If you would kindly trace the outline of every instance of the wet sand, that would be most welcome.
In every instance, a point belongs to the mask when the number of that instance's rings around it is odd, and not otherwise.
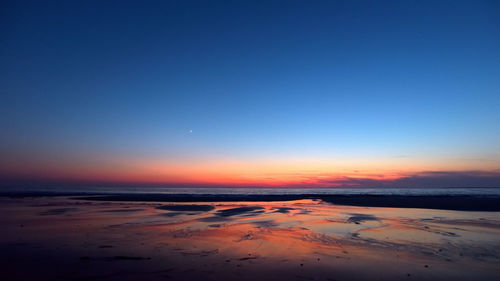
[[[0,280],[339,280],[500,280],[500,213],[424,209],[342,206],[315,199],[305,199],[290,201],[207,201],[197,202],[101,201],[82,200],[71,197],[60,196],[56,197],[0,197]]]

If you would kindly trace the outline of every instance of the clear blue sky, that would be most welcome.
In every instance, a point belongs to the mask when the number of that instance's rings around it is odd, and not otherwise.
[[[81,167],[107,167],[125,161],[132,164],[122,169],[141,169],[142,162],[168,165],[198,165],[202,168],[222,161],[268,165],[292,161],[296,173],[301,165],[320,165],[318,172],[326,173],[331,165],[338,175],[340,161],[349,161],[349,169],[371,169],[380,161],[385,170],[397,171],[398,159],[404,158],[409,171],[418,172],[431,170],[498,171],[500,167],[500,2],[496,1],[33,1],[2,1],[0,8],[0,58],[1,130],[0,149],[3,169],[28,170],[48,166],[42,173],[58,173],[63,165],[76,174]],[[244,167],[230,175],[235,178],[246,172]],[[253,175],[263,172],[251,170]]]

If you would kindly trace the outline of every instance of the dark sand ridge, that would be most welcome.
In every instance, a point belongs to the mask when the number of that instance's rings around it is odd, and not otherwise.
[[[412,196],[390,195],[305,195],[216,195],[180,195],[150,194],[122,194],[118,195],[107,195],[78,197],[77,199],[104,201],[127,201],[160,202],[257,202],[286,201],[306,199],[317,199],[326,202],[338,205],[365,206],[372,207],[422,208],[429,209],[458,210],[465,211],[500,211],[500,197],[459,196]]]
[[[313,194],[291,195],[226,195],[222,194],[218,195],[206,194],[189,195],[183,194],[89,194],[53,193],[0,193],[0,196],[13,197],[67,196],[76,196],[75,199],[83,200],[102,201],[127,201],[131,202],[135,201],[148,202],[259,202],[286,201],[306,199],[317,199],[326,202],[338,205],[377,207],[416,208],[471,211],[500,211],[500,197],[496,196],[472,196],[464,195],[442,196],[420,196],[386,195],[323,195]],[[191,210],[194,211],[204,211],[202,210]],[[276,210],[281,212],[286,210]]]
[[[419,196],[397,195],[332,195],[310,194],[272,195],[216,194],[160,194],[148,193],[144,194],[136,193],[118,193],[108,194],[104,193],[58,192],[0,192],[0,196],[9,197],[30,197],[53,196],[75,196],[75,199],[84,200],[100,201],[159,202],[257,202],[288,201],[306,199],[317,199],[326,202],[338,205],[343,205],[375,207],[417,208],[451,210],[470,211],[500,211],[500,196],[454,195],[439,195]],[[202,210],[191,210],[194,211],[204,211]]]
[[[211,205],[165,205],[157,207],[157,209],[172,211],[197,211],[201,212],[206,211],[210,211],[214,209],[215,207]]]

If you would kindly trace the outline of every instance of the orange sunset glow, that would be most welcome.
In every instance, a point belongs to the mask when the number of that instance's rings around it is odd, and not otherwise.
[[[96,182],[111,184],[119,184],[128,183],[166,185],[174,184],[236,186],[301,187],[320,187],[357,186],[366,187],[368,182],[389,182],[431,172],[436,173],[442,172],[459,175],[464,173],[479,177],[490,177],[498,174],[494,168],[497,163],[484,163],[480,166],[482,173],[477,171],[478,166],[465,162],[444,161],[437,159],[431,163],[422,160],[401,158],[399,159],[340,159],[336,161],[328,159],[302,160],[298,159],[255,161],[247,161],[226,159],[222,160],[201,160],[182,163],[174,163],[158,160],[133,160],[123,159],[92,161],[79,160],[62,165],[58,163],[45,164],[33,162],[28,164],[20,162],[5,168],[14,177],[27,177],[35,180],[61,182],[67,181]]]

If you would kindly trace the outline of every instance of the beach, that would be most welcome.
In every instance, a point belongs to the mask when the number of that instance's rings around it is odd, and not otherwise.
[[[500,213],[492,211],[464,211],[421,208],[372,207],[333,204],[326,199],[291,198],[260,200],[236,200],[226,197],[222,200],[174,200],[170,201],[139,200],[140,196],[115,198],[109,197],[118,195],[66,196],[0,196],[1,280],[338,280],[500,280]]]
[[[27,1],[5,0],[1,3],[0,53],[2,61],[0,91],[2,95],[0,154],[0,281],[486,281],[500,280],[500,1],[488,0],[466,1],[197,1]]]

